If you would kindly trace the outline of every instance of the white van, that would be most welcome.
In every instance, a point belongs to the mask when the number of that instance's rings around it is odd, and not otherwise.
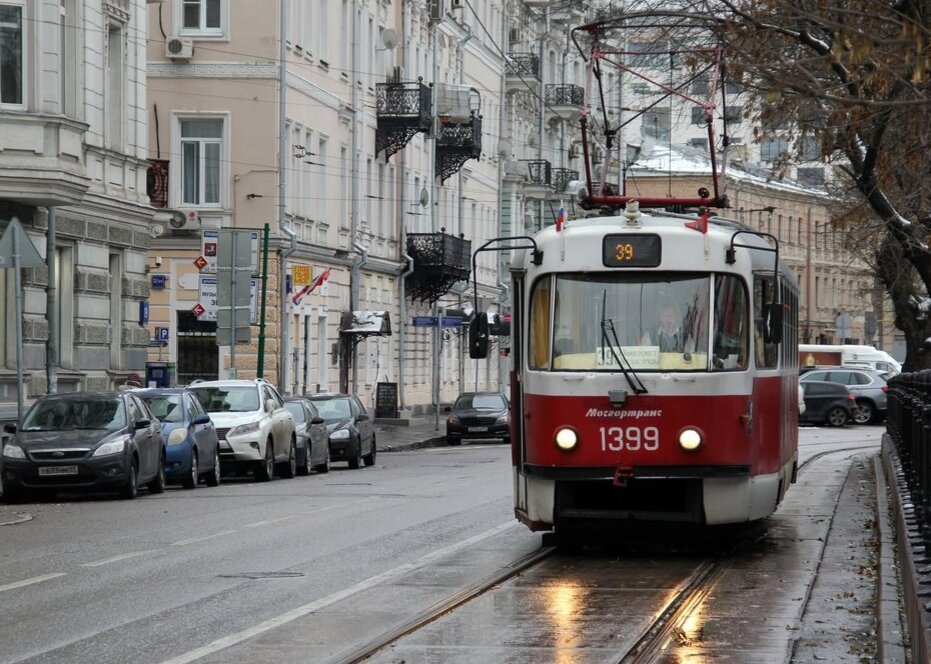
[[[867,345],[799,344],[799,367],[840,365],[857,366],[871,368],[883,374],[888,378],[901,372],[901,364],[886,352]]]

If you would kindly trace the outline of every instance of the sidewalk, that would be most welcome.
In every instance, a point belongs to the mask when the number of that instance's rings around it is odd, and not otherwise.
[[[439,431],[436,427],[436,419],[434,414],[412,417],[408,419],[399,419],[375,418],[374,426],[378,451],[401,451],[441,445],[445,447],[445,416],[441,415],[439,419]]]

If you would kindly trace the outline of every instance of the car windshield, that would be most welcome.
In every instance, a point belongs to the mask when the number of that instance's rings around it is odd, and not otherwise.
[[[352,413],[349,399],[343,398],[333,398],[335,399],[315,400],[319,415],[326,421],[348,419],[352,417]]]
[[[227,412],[247,412],[259,410],[258,390],[256,386],[248,386],[214,387],[197,387],[191,388],[204,408],[208,413]]]
[[[80,400],[68,399],[46,399],[37,401],[27,413],[23,422],[22,431],[55,431],[81,429],[104,430],[118,430],[126,426],[126,418],[121,397]]]
[[[467,410],[471,409],[482,410],[501,410],[506,408],[506,403],[502,396],[495,394],[475,394],[473,395],[464,395],[459,397],[454,406],[454,410]]]
[[[297,422],[305,422],[305,414],[303,409],[300,403],[296,402],[286,402],[285,406],[292,415],[296,423]]]
[[[183,421],[183,410],[180,406],[181,396],[178,394],[158,394],[160,395],[141,396],[142,400],[147,404],[155,417],[163,422],[171,422],[175,423]]]

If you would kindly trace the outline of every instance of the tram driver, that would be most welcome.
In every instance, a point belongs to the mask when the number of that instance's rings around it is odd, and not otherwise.
[[[660,305],[659,318],[659,325],[652,331],[647,331],[641,340],[641,345],[650,346],[658,346],[660,352],[672,352],[677,353],[694,352],[695,346],[694,340],[688,335],[683,325],[683,318],[679,313],[678,308],[672,303],[667,302]]]

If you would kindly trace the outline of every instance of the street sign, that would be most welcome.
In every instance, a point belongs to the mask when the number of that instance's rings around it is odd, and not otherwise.
[[[293,277],[292,280],[294,286],[303,286],[311,284],[311,266],[307,265],[294,265],[292,268],[292,273]]]
[[[197,267],[199,271],[204,269],[208,264],[208,260],[202,255],[193,261],[193,264]]]
[[[140,325],[144,325],[148,323],[149,319],[149,302],[146,300],[139,300],[139,317],[138,321]]]
[[[436,327],[438,324],[438,318],[435,316],[415,316],[412,320],[412,325],[417,326]]]
[[[20,268],[43,266],[44,262],[35,246],[29,238],[18,219],[14,216],[0,238],[0,268],[14,268],[13,262],[14,244],[14,234],[16,238],[15,248],[18,255],[18,260]]]
[[[218,276],[200,274],[199,279],[199,304],[204,308],[204,313],[200,315],[200,320],[211,321],[217,321],[218,313],[223,308],[218,305]],[[258,320],[258,278],[251,278],[250,282],[248,306],[249,310],[249,324],[256,324]],[[228,304],[225,309],[229,310]]]
[[[461,327],[464,323],[464,318],[459,317],[442,316],[442,327]]]
[[[205,313],[206,309],[198,302],[191,310],[198,319]]]
[[[164,340],[154,339],[148,341],[148,347],[168,347],[168,342]]]
[[[156,339],[161,340],[167,341],[169,338],[169,328],[165,327],[156,327]]]
[[[160,290],[165,289],[166,285],[166,275],[162,274],[152,274],[151,277],[151,288],[154,290]]]

